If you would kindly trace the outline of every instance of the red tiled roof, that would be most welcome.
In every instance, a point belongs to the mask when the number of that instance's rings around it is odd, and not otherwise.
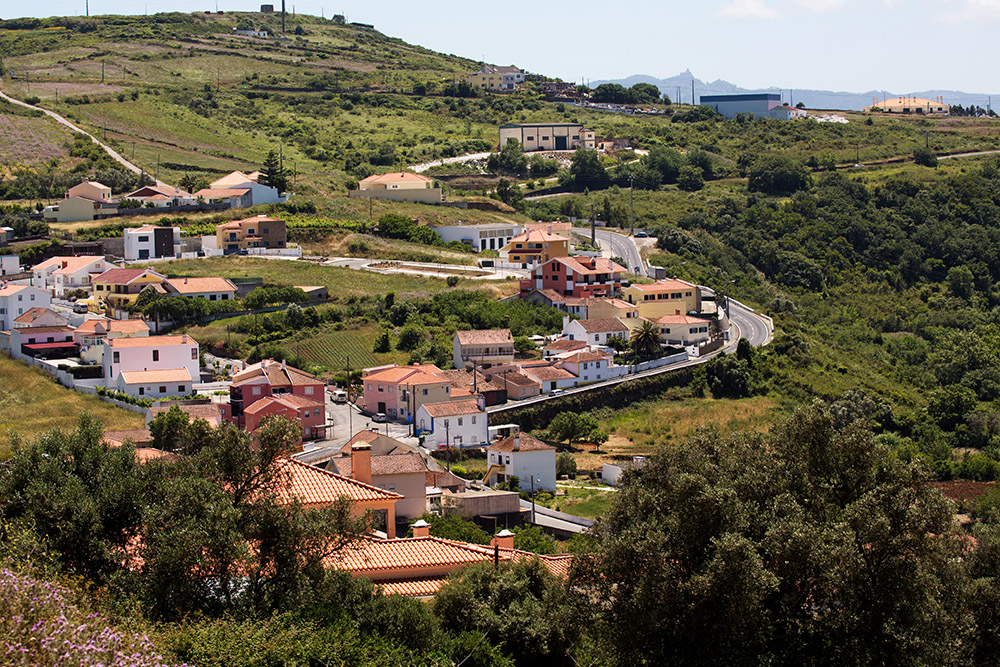
[[[559,262],[571,269],[574,273],[582,275],[593,275],[605,273],[620,273],[628,270],[609,259],[603,258],[556,257],[535,269],[535,272],[543,271],[546,266],[551,262]]]
[[[378,175],[372,175],[361,180],[359,183],[369,184],[370,183],[392,183],[415,182],[432,182],[433,179],[422,175],[410,172],[390,172],[390,173]]]
[[[135,444],[144,444],[150,442],[151,436],[149,429],[133,429],[131,430],[117,430],[105,431],[103,434],[103,440],[108,443],[108,447],[115,448],[120,447],[127,439]]]
[[[251,190],[244,188],[206,188],[194,193],[194,197],[201,197],[206,199],[217,198],[223,198],[242,197]]]
[[[142,320],[110,320],[99,318],[87,319],[76,328],[76,332],[85,335],[96,335],[96,329],[99,323],[107,332],[122,333],[139,333],[145,331],[149,331],[149,326]]]
[[[301,397],[289,394],[275,395],[262,398],[256,401],[246,408],[244,412],[251,413],[256,413],[275,403],[279,404],[295,411],[323,407],[324,404]]]
[[[502,374],[507,383],[518,386],[524,386],[539,385],[538,381],[523,374],[518,372],[510,372]]]
[[[36,343],[24,344],[23,347],[33,350],[55,349],[65,347],[75,347],[76,343],[71,340],[70,341],[43,343]]]
[[[669,314],[661,317],[654,321],[659,324],[708,324],[708,320],[701,318],[680,314]]]
[[[468,400],[461,400],[433,403],[428,403],[421,406],[434,418],[471,414],[483,412],[485,411],[479,407],[478,401],[474,399]]]
[[[404,538],[392,540],[381,540],[373,538],[365,538],[332,557],[330,564],[335,567],[349,570],[356,574],[376,574],[381,571],[400,569],[434,568],[435,567],[468,565],[486,560],[484,551],[464,543],[429,536],[418,538]]]
[[[587,319],[575,321],[588,333],[598,333],[614,331],[629,331],[629,327],[623,323],[617,318],[603,318],[599,319]]]
[[[121,371],[120,375],[125,384],[157,383],[158,382],[193,382],[189,369],[184,368],[178,369],[171,369],[147,371]]]
[[[533,437],[524,433],[510,435],[494,444],[487,447],[488,450],[509,452],[516,451],[531,451],[554,450],[556,449]],[[514,450],[514,442],[515,436],[519,436],[519,450]]]
[[[166,277],[150,269],[137,269],[111,268],[92,279],[96,283],[122,285],[126,285],[141,277],[147,273],[162,280]]]
[[[399,494],[381,489],[289,458],[285,458],[278,464],[290,474],[291,485],[288,493],[297,498],[306,506],[320,506],[332,504],[342,497],[346,497],[355,502],[384,501],[398,500],[404,498]]]
[[[455,331],[460,345],[498,344],[513,343],[513,339],[509,329],[494,329],[490,330],[465,330]]]
[[[422,578],[410,580],[400,579],[379,581],[378,585],[382,587],[384,595],[400,595],[410,597],[430,597],[436,594],[442,585],[447,582],[447,578],[432,578]]]
[[[641,291],[654,293],[658,292],[682,290],[694,290],[697,286],[692,283],[683,280],[675,279],[664,279],[651,284],[635,284],[631,286]]]
[[[564,369],[551,366],[546,367],[541,367],[525,368],[524,373],[536,379],[541,382],[553,381],[576,378],[576,376]]]
[[[232,386],[238,386],[251,383],[262,378],[273,387],[284,387],[296,385],[303,386],[323,384],[323,382],[310,374],[272,359],[267,359],[255,364],[248,366],[234,376]]]
[[[508,245],[514,243],[526,243],[563,242],[569,242],[568,238],[543,230],[534,229],[528,230],[519,235],[512,238]]]
[[[186,277],[184,278],[170,278],[164,281],[167,288],[180,294],[187,294],[221,292],[236,292],[236,286],[229,280],[223,277]]]
[[[424,474],[427,470],[427,464],[419,454],[412,452],[375,456],[371,456],[371,473],[373,477],[377,476],[416,473]]]
[[[65,321],[65,318],[54,311],[43,307],[32,307],[14,320],[15,323],[29,323],[34,321],[44,315],[50,313],[57,316]]]
[[[449,381],[435,365],[415,365],[413,366],[394,366],[376,371],[367,375],[363,375],[363,381],[373,380],[377,382],[399,383],[405,380],[406,384],[431,384]]]
[[[141,337],[132,337],[114,338],[108,341],[111,347],[116,349],[140,347],[158,347],[178,345],[197,345],[196,341],[185,334],[179,335],[165,335]]]
[[[578,352],[562,359],[562,362],[577,363],[597,361],[602,361],[610,359],[612,355],[606,353],[591,351],[586,351],[584,352]]]
[[[545,346],[544,349],[558,351],[560,350],[569,351],[580,350],[589,346],[583,341],[567,339],[559,339]]]
[[[222,230],[239,229],[243,224],[264,223],[271,223],[282,222],[281,220],[263,215],[232,221],[218,225],[217,224],[216,230]]]

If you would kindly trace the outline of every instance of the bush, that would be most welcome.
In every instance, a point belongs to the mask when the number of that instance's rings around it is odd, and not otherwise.
[[[448,287],[456,287],[459,282],[459,276],[448,276],[446,279],[446,283]]]
[[[573,455],[567,452],[562,452],[557,456],[556,463],[556,472],[558,476],[566,475],[571,478],[575,478],[577,474],[578,469],[576,461]]]

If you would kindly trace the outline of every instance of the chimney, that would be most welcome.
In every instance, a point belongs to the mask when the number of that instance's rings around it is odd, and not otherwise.
[[[357,481],[367,484],[372,484],[371,463],[371,446],[366,443],[361,443],[353,446],[351,451],[352,465],[352,477]]]
[[[281,363],[281,367],[282,371],[285,371],[287,368],[286,360],[284,358]]]
[[[421,519],[411,525],[412,531],[412,536],[415,538],[422,538],[429,537],[430,524]]]
[[[505,550],[514,550],[514,533],[506,529],[505,529],[496,534],[496,535],[491,541],[491,546],[498,547]]]
[[[520,451],[520,436],[519,431],[513,435],[513,451]]]
[[[480,410],[485,410],[485,397],[483,394],[479,394],[478,396],[477,394],[477,404]]]

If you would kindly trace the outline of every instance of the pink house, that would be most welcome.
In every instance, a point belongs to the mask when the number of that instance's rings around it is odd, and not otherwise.
[[[302,423],[303,439],[315,439],[325,435],[325,425],[326,421],[324,404],[316,401],[292,394],[278,394],[259,399],[244,409],[245,429],[251,432],[256,430],[265,417],[273,415],[282,415]]]
[[[394,366],[372,369],[364,373],[362,379],[364,390],[361,407],[363,412],[371,414],[382,413],[393,419],[408,421],[414,418],[418,408],[425,404],[452,400],[450,379],[434,365],[415,365],[409,366]]]

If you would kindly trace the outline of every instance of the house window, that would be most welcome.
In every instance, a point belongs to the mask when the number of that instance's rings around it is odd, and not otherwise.
[[[178,385],[178,393],[182,395],[185,393],[186,389],[185,385]]]
[[[140,396],[144,395],[144,387],[139,387],[138,389],[138,393]]]
[[[119,363],[120,359],[120,354],[118,351],[114,351],[116,352],[113,352],[113,363]]]
[[[255,396],[259,396],[261,393],[261,388],[258,386],[254,386],[252,389],[252,394]]]
[[[191,359],[194,360],[198,359],[198,352],[197,348],[192,348],[191,351]]]
[[[165,386],[159,386],[159,393],[161,394],[165,394],[167,391],[167,387]]]
[[[392,483],[388,485],[388,489],[390,490],[394,490],[395,489],[395,485],[396,484]]]
[[[310,386],[306,386],[304,389],[304,394],[307,395],[313,395],[314,389],[314,387]]]
[[[215,294],[211,294],[209,298],[210,301],[215,301],[217,300],[217,296]]]
[[[33,294],[30,295],[30,300],[33,301],[35,300],[35,295]]]
[[[594,337],[595,342],[599,341],[599,334],[595,334]]]
[[[319,415],[320,417],[320,408],[315,408],[314,411],[314,416],[318,417]]]
[[[527,136],[526,139],[526,141],[532,141],[534,140],[534,136]]]
[[[148,243],[149,241],[149,237],[147,236],[139,236],[138,238],[138,242],[143,243]]]
[[[378,385],[378,392],[384,392],[384,386],[382,385]]]
[[[458,419],[458,426],[463,426],[463,419],[464,418],[460,417]]]
[[[471,422],[472,424],[476,424],[477,422],[477,418],[476,416],[472,416],[471,418]]]
[[[157,350],[152,350],[152,361],[155,362],[159,361],[159,351]]]
[[[510,463],[510,457],[509,455],[505,457],[505,462],[508,466]]]
[[[388,393],[394,393],[394,386],[390,385],[388,387]]]
[[[444,423],[445,428],[449,428],[450,426],[450,420],[446,419],[445,418]]]
[[[428,390],[429,389],[426,388],[422,389],[422,394],[423,396],[427,396],[428,394]]]
[[[373,385],[369,383],[368,385],[367,383],[367,389],[368,391],[372,391],[373,389]]]

